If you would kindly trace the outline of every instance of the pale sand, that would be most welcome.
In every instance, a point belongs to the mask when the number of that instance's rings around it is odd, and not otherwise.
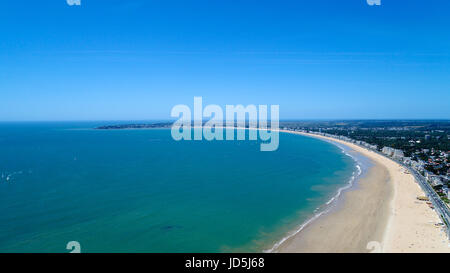
[[[343,194],[340,204],[308,225],[304,229],[281,244],[274,252],[369,252],[373,251],[392,252],[450,252],[449,242],[441,228],[435,227],[435,223],[441,222],[437,214],[424,202],[418,201],[415,197],[425,195],[411,174],[406,174],[399,164],[383,156],[351,143],[326,137],[296,132],[279,130],[283,132],[305,135],[333,141],[347,146],[353,150],[371,159],[374,165],[363,178],[359,180],[356,188],[348,191]],[[376,243],[370,243],[371,247],[367,248],[370,241]]]

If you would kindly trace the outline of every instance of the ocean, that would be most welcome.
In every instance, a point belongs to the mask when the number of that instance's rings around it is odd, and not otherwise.
[[[114,122],[23,122],[19,123],[0,123],[0,252],[70,252],[66,247],[69,241],[79,242],[81,252],[260,252],[271,248],[285,236],[322,210],[339,189],[346,186],[357,170],[355,161],[335,145],[313,138],[281,132],[279,149],[273,152],[261,152],[259,141],[173,141],[169,129],[95,130],[95,126],[115,124]]]

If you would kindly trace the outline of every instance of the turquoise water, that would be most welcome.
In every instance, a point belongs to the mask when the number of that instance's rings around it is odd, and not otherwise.
[[[272,152],[260,152],[258,141],[174,141],[167,129],[133,130],[95,130],[89,129],[106,123],[0,123],[0,252],[68,252],[65,245],[70,241],[79,241],[82,252],[209,252],[260,251],[269,248],[287,233],[312,216],[315,209],[327,202],[339,188],[346,184],[355,169],[354,161],[334,145],[313,138],[281,133],[279,150]]]

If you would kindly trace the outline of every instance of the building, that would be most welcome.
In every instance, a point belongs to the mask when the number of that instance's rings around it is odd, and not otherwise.
[[[403,151],[399,149],[395,149],[393,154],[393,158],[395,159],[402,160],[404,156],[404,155]]]
[[[410,163],[412,167],[416,170],[420,172],[424,171],[425,162],[421,160],[417,161],[413,160],[411,160],[411,163]]]
[[[373,150],[377,150],[378,148],[378,146],[376,145],[369,145],[369,148]]]
[[[383,147],[382,152],[384,154],[398,160],[403,160],[404,154],[404,152],[403,151],[399,149],[395,149],[390,147]]]
[[[441,180],[445,185],[449,185],[450,183],[450,177],[445,175],[440,175]]]
[[[404,157],[403,159],[403,163],[407,165],[411,165],[411,157]]]
[[[390,147],[383,147],[382,152],[384,154],[388,156],[393,156],[394,152],[394,149]]]
[[[443,186],[443,184],[439,176],[433,175],[431,175],[430,178],[431,185],[435,187],[438,186]]]

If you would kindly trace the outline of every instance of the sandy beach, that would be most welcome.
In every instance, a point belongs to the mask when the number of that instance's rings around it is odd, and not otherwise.
[[[397,163],[383,156],[351,143],[317,135],[281,130],[283,132],[305,135],[339,143],[348,147],[354,152],[369,158],[373,163],[373,167],[359,180],[357,186],[343,194],[342,198],[338,204],[328,212],[282,243],[274,252],[445,252],[450,253],[450,243],[442,229],[434,225],[441,222],[437,214],[425,202],[417,200],[417,196],[423,196],[424,193],[411,174],[405,172],[404,168]]]

